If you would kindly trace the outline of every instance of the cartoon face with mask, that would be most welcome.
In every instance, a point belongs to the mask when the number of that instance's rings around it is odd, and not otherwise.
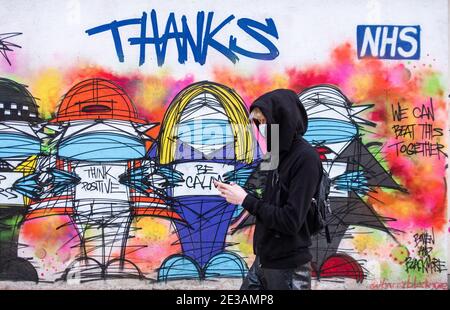
[[[133,217],[136,213],[135,195],[126,173],[134,167],[141,167],[146,152],[145,143],[148,138],[145,133],[156,125],[139,118],[134,104],[124,90],[118,85],[108,80],[95,78],[80,82],[71,88],[62,99],[56,118],[52,119],[47,126],[57,132],[50,142],[54,150],[49,156],[41,156],[38,166],[39,171],[28,178],[22,178],[20,184],[22,189],[32,185],[32,190],[26,194],[35,200],[35,204],[31,206],[29,215],[45,213],[46,216],[60,214],[69,215],[70,221],[65,225],[74,225],[78,233],[80,254],[67,268],[63,275],[63,279],[68,280],[77,277],[84,281],[103,278],[120,277],[142,278],[142,274],[137,266],[126,258],[129,233],[134,229],[131,225]]]
[[[364,277],[364,271],[361,264],[353,257],[340,250],[340,244],[346,235],[351,235],[352,226],[362,226],[386,232],[395,240],[395,238],[386,225],[387,219],[383,218],[364,202],[364,196],[368,194],[372,187],[383,187],[400,190],[401,188],[381,165],[368,148],[379,144],[375,142],[364,145],[361,138],[363,130],[362,125],[375,127],[375,124],[357,115],[373,105],[354,105],[335,85],[321,84],[303,90],[299,95],[299,99],[306,109],[309,120],[308,130],[303,137],[315,147],[320,156],[323,165],[332,180],[329,198],[332,212],[328,219],[328,225],[332,235],[331,243],[327,243],[325,236],[321,234],[314,238],[312,251],[316,274],[320,277],[347,277],[362,281]]]
[[[36,158],[41,149],[40,130],[42,122],[38,114],[38,107],[35,99],[25,86],[10,79],[0,78],[0,280],[27,281],[38,281],[38,275],[34,267],[27,257],[20,257],[23,250],[30,248],[20,241],[20,231],[23,226],[23,220],[30,202],[25,195],[26,189],[20,190],[13,185],[21,178],[32,174],[36,165]]]
[[[182,182],[167,191],[173,199],[173,209],[184,219],[174,223],[181,247],[182,253],[168,257],[163,263],[159,271],[158,279],[163,281],[175,279],[195,278],[200,279],[215,277],[242,277],[246,274],[247,266],[241,257],[227,249],[228,245],[226,239],[231,223],[242,212],[242,207],[229,203],[222,198],[213,181],[232,182],[244,186],[255,167],[254,162],[255,146],[248,125],[248,113],[241,98],[235,91],[220,84],[205,81],[193,84],[181,91],[172,102],[166,113],[160,133],[158,148],[159,164],[169,166],[182,176]],[[155,148],[150,154],[157,153]]]

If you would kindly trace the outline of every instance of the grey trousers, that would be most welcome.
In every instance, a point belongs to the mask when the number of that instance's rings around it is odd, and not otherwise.
[[[311,266],[309,262],[294,269],[275,269],[263,268],[261,267],[259,258],[257,255],[240,289],[243,290],[311,290]]]

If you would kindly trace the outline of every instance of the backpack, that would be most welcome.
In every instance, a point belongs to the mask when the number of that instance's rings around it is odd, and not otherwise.
[[[331,180],[328,173],[323,169],[323,174],[322,176],[315,194],[312,200],[310,209],[307,216],[307,223],[310,234],[314,236],[325,230],[325,234],[327,243],[331,243],[331,238],[328,225],[327,224],[327,214],[332,214],[329,197],[331,185]]]
[[[315,194],[312,199],[311,206],[308,212],[306,222],[311,236],[318,235],[321,231],[325,230],[325,234],[327,243],[331,243],[331,237],[327,223],[327,213],[332,214],[330,206],[329,196],[331,185],[331,180],[328,173],[322,168],[323,173]],[[280,203],[280,197],[281,187],[286,188],[286,186],[280,182],[278,170],[276,169],[273,174],[272,182],[272,186],[277,185],[276,199],[276,203]]]

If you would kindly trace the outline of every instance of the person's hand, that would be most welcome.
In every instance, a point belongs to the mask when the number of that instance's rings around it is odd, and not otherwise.
[[[220,196],[225,198],[227,202],[238,205],[241,205],[247,195],[247,192],[241,187],[233,182],[229,184],[224,183],[214,180],[214,184],[219,191],[220,192]]]

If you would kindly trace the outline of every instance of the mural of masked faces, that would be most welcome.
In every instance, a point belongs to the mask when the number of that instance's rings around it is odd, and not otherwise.
[[[160,133],[158,148],[159,164],[169,165],[182,176],[182,182],[168,191],[169,195],[174,198],[173,208],[185,221],[175,221],[176,230],[183,253],[168,257],[163,263],[159,271],[158,280],[166,280],[190,278],[229,277],[243,277],[247,269],[245,262],[236,254],[227,250],[226,236],[232,221],[242,210],[238,206],[227,203],[219,194],[213,184],[213,180],[232,182],[244,186],[255,167],[253,161],[255,146],[248,125],[248,115],[242,100],[233,90],[222,85],[210,82],[201,82],[191,85],[180,92],[172,102],[166,113]]]

